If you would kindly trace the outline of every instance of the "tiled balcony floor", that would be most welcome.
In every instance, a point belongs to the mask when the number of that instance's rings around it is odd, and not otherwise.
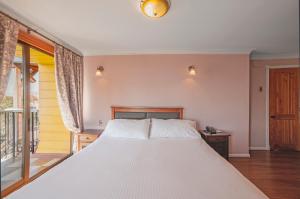
[[[3,162],[1,162],[1,185],[2,189],[4,189],[18,180],[20,180],[21,173],[21,169],[22,165],[21,162],[22,160],[20,155],[19,157],[13,158],[10,159]],[[34,153],[36,154],[31,154],[30,165],[30,176],[32,176],[36,174],[46,168],[52,165],[63,158],[67,156],[67,154],[58,154],[38,153]]]

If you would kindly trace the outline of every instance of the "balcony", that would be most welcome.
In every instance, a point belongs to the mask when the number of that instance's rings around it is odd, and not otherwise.
[[[5,111],[0,111],[0,122],[1,144],[1,162],[13,158],[17,157],[23,150],[22,121],[22,117],[23,113],[22,109],[9,108],[4,110]],[[30,151],[33,155],[35,153],[38,146],[39,140],[39,123],[38,110],[31,110],[30,117]]]
[[[0,112],[0,121],[1,143],[1,186],[5,187],[11,184],[17,180],[22,172],[23,152],[23,137],[22,122],[23,110],[21,109],[8,108]],[[40,146],[40,137],[39,139],[40,132],[39,111],[35,109],[31,109],[30,118],[30,174],[33,175],[39,172],[60,160],[68,154],[64,153],[52,153],[50,149],[48,153],[41,153],[37,151]]]

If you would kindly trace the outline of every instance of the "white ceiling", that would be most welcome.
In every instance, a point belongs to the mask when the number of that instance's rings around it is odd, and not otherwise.
[[[122,54],[169,53],[245,53],[255,50],[253,55],[258,58],[267,57],[298,56],[299,22],[298,0],[171,0],[171,9],[167,15],[159,19],[151,19],[142,15],[139,9],[139,0],[28,0],[0,0],[0,6],[8,8],[19,16],[67,43],[80,51],[85,55]]]

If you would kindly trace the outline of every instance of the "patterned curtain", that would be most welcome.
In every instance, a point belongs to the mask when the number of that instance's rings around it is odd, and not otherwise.
[[[55,69],[56,83],[58,99],[59,104],[61,113],[65,127],[72,133],[78,133],[82,132],[83,128],[83,112],[82,108],[83,94],[83,57],[78,55],[67,49],[59,45],[55,45]]]
[[[19,24],[4,15],[0,13],[0,65],[0,102],[2,101],[6,91],[8,79],[8,74],[12,65],[15,53],[18,38],[19,28]]]

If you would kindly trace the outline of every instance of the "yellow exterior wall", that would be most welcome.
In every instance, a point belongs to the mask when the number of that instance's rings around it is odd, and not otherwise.
[[[40,141],[36,153],[59,153],[70,154],[70,134],[64,126],[60,113],[57,97],[56,88],[55,77],[54,58],[44,53],[42,53],[34,49],[30,49],[30,59],[31,63],[36,63],[39,67],[39,102],[38,100],[39,108],[39,127],[40,131],[39,136]]]
[[[40,142],[37,151],[39,153],[66,153],[66,154],[70,152],[70,133],[66,129],[63,124],[57,100],[56,90],[55,83],[54,65],[39,65],[39,73],[40,77],[39,88],[39,106],[40,128],[40,136],[39,134]]]

